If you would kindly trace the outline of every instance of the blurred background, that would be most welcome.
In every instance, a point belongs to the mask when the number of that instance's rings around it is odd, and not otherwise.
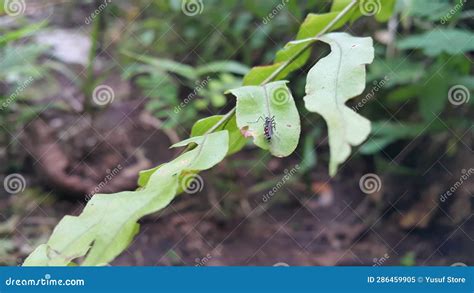
[[[302,101],[308,68],[329,52],[325,44],[316,44],[310,64],[288,77],[302,120],[302,137],[296,152],[288,158],[278,159],[251,145],[226,159],[215,168],[202,174],[203,183],[194,194],[182,194],[161,212],[141,220],[141,231],[132,244],[112,265],[369,265],[474,265],[474,198],[473,113],[474,3],[463,0],[398,0],[394,14],[387,23],[379,23],[372,17],[364,17],[342,29],[356,36],[373,36],[377,58],[368,68],[366,91],[348,104],[373,122],[373,133],[363,145],[355,149],[336,177],[330,179],[327,168],[329,156],[326,125],[320,116],[306,112]],[[18,265],[39,244],[46,242],[54,227],[65,214],[78,215],[94,192],[108,193],[136,189],[137,172],[168,161],[178,154],[168,146],[188,137],[192,126],[198,119],[227,112],[235,103],[234,98],[223,94],[226,90],[240,86],[244,75],[252,66],[271,64],[276,51],[293,39],[307,13],[329,12],[331,1],[238,1],[196,0],[187,7],[181,0],[131,1],[0,0],[0,181],[0,265]]]

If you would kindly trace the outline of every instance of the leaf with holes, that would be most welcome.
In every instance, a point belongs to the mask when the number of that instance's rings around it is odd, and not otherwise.
[[[55,229],[51,237],[47,243],[39,246],[25,261],[24,265],[43,266],[66,266],[76,259],[86,256],[81,265],[104,265],[112,260],[130,244],[139,227],[137,221],[144,216],[157,211],[167,206],[180,190],[187,188],[179,185],[182,177],[193,172],[209,169],[222,160],[227,153],[228,131],[220,131],[204,136],[193,137],[174,145],[174,147],[182,147],[191,144],[196,145],[194,149],[183,154],[171,162],[162,165],[153,171],[146,173],[147,180],[141,180],[144,187],[137,191],[122,192],[114,194],[98,194],[94,196],[79,216],[65,216]]]
[[[339,165],[347,159],[351,151],[351,146],[359,145],[366,139],[370,132],[370,121],[361,116],[345,105],[348,100],[362,93],[365,87],[365,65],[371,63],[374,57],[373,41],[370,37],[364,38],[353,37],[346,33],[331,33],[321,37],[320,40],[329,44],[331,48],[331,53],[314,65],[308,73],[306,87],[305,105],[308,110],[320,114],[326,121],[328,126],[330,150],[331,154],[330,163],[330,174],[334,176]]]
[[[255,145],[263,149],[269,149],[274,156],[283,157],[290,155],[296,148],[299,140],[300,132],[300,118],[294,100],[290,91],[286,85],[287,81],[277,81],[261,86],[246,86],[228,91],[237,97],[236,115],[237,119],[237,125],[244,135],[253,137]]]

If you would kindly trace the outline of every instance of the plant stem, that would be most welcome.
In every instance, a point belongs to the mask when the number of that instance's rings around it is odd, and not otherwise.
[[[357,4],[359,0],[352,0],[339,14],[314,37],[314,40],[309,41],[299,52],[294,55],[289,59],[282,64],[274,71],[263,81],[259,84],[262,86],[270,82],[275,79],[278,75],[304,52],[312,46],[317,40],[321,36],[326,33],[339,21]],[[217,129],[222,125],[234,115],[237,107],[233,107],[230,111],[221,118],[213,127],[206,131],[204,135],[211,133]]]
[[[92,109],[92,102],[91,102],[94,84],[95,80],[94,67],[94,63],[99,45],[101,37],[102,31],[104,29],[103,25],[104,21],[103,16],[104,13],[99,13],[93,21],[92,31],[90,41],[91,39],[91,47],[89,52],[87,68],[86,73],[86,77],[83,83],[82,90],[85,97],[84,99],[83,110],[86,113],[91,113]],[[96,0],[95,3],[95,8],[99,7],[100,2]]]

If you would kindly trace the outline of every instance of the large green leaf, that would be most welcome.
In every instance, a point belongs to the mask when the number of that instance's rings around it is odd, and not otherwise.
[[[45,266],[67,265],[76,258],[86,256],[82,265],[104,265],[112,260],[129,245],[139,228],[137,222],[141,217],[159,210],[167,206],[175,196],[180,188],[179,184],[180,176],[184,173],[209,169],[222,160],[227,153],[228,139],[228,131],[220,131],[204,136],[197,136],[181,142],[173,146],[178,147],[194,144],[195,148],[183,154],[171,162],[164,164],[150,172],[146,173],[148,180],[140,179],[145,186],[137,191],[131,191],[114,194],[96,194],[87,205],[82,213],[78,217],[65,216],[57,226],[48,242],[38,247],[25,261],[24,265]]]
[[[469,51],[474,50],[474,33],[465,30],[455,29],[437,29],[430,31],[423,34],[411,36],[400,40],[397,45],[399,49],[422,49],[425,54],[429,56],[436,56],[444,52],[445,52],[451,55],[462,54]]]
[[[330,174],[335,175],[338,165],[345,161],[351,153],[351,146],[360,145],[367,137],[370,132],[370,121],[361,116],[345,105],[348,100],[362,93],[365,87],[365,65],[371,63],[374,57],[373,41],[370,37],[366,38],[353,37],[346,33],[330,33],[320,38],[321,41],[328,43],[331,47],[331,53],[317,63],[308,73],[306,88],[305,105],[309,111],[318,113],[327,121],[331,156],[330,163]]]
[[[307,60],[309,59],[310,53],[305,43],[300,43],[290,42],[276,53],[275,63],[270,65],[253,67],[250,71],[244,78],[243,85],[256,85],[260,84],[270,76],[277,70],[285,64],[285,67],[274,79],[277,80],[285,78],[288,74],[306,64]],[[324,14],[309,14],[301,25],[297,35],[296,40],[301,40],[315,37],[325,29],[339,14],[345,7],[341,5],[337,10]],[[338,21],[327,30],[331,31],[339,28],[350,19],[352,13],[347,13]],[[289,61],[289,65],[284,63]]]
[[[284,157],[290,155],[296,148],[299,140],[300,132],[300,121],[299,114],[290,91],[286,85],[286,81],[279,81],[260,86],[246,86],[228,91],[237,97],[236,115],[237,119],[237,125],[246,136],[253,136],[255,144],[263,149],[269,149],[272,154],[278,157]],[[264,128],[266,119],[274,119],[274,127],[273,134],[266,137]],[[269,129],[273,126],[267,125]]]

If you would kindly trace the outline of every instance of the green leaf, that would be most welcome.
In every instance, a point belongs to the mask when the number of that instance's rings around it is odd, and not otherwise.
[[[386,79],[387,81],[384,87],[391,87],[402,84],[407,84],[415,82],[420,80],[426,73],[422,63],[415,63],[411,62],[405,58],[401,58],[385,59],[375,59],[373,63],[368,67],[367,82],[379,80]]]
[[[445,52],[451,55],[462,54],[469,51],[474,50],[474,33],[465,30],[455,29],[436,29],[431,31],[430,31],[423,34],[407,37],[399,41],[397,45],[398,49],[421,49],[428,56],[437,56],[444,52]]]
[[[422,134],[433,134],[441,132],[439,131],[444,131],[446,126],[441,123],[430,122],[428,121],[420,123],[409,123],[405,122],[403,125],[399,123],[395,123],[388,121],[379,121],[373,123],[371,138],[360,147],[360,152],[367,155],[379,152],[389,145],[399,140],[406,139],[412,139],[421,135]]]
[[[345,161],[351,153],[351,146],[359,145],[366,139],[370,132],[370,121],[361,116],[345,105],[348,100],[362,93],[365,87],[365,65],[373,61],[374,55],[373,42],[371,38],[363,38],[353,37],[346,33],[330,33],[320,38],[321,41],[328,43],[331,47],[331,53],[317,63],[308,73],[306,88],[305,105],[309,111],[319,113],[326,121],[328,125],[329,141],[331,154],[330,165],[330,175],[335,175],[338,165]]]
[[[435,21],[441,19],[442,17],[447,15],[452,7],[449,0],[412,0],[407,2],[406,7],[406,11],[405,13],[412,16],[426,18],[431,21]],[[459,4],[459,0],[457,0]]]
[[[67,265],[76,258],[86,256],[82,265],[104,265],[112,260],[129,245],[138,230],[137,221],[142,217],[166,207],[176,195],[179,188],[180,176],[185,173],[209,169],[222,160],[227,153],[228,137],[227,131],[220,131],[204,136],[193,137],[174,145],[175,148],[191,144],[197,144],[195,148],[183,154],[171,162],[162,165],[153,172],[147,172],[148,180],[140,179],[144,187],[137,191],[122,192],[114,194],[100,194],[94,195],[81,214],[77,217],[65,216],[57,226],[48,242],[38,247],[25,261],[24,266],[62,266]]]
[[[353,12],[351,18],[352,22],[356,20],[362,16],[374,16],[377,21],[382,22],[389,20],[395,8],[396,0],[359,0],[357,7]],[[351,0],[334,0],[331,7],[331,11],[339,11],[343,9],[353,1]]]
[[[157,69],[166,72],[174,73],[188,79],[193,80],[199,78],[194,68],[191,66],[177,62],[173,60],[160,58],[144,55],[140,55],[130,52],[126,51],[122,51],[122,54],[141,62],[153,66]]]
[[[243,75],[247,73],[250,69],[249,67],[238,62],[234,61],[216,61],[203,65],[202,65],[196,68],[196,71],[198,76],[202,76],[207,74],[219,72],[225,72],[232,73],[240,75]]]
[[[244,78],[243,85],[256,85],[260,84],[270,76],[286,62],[289,62],[285,69],[280,72],[274,79],[283,79],[290,73],[304,65],[308,61],[310,54],[306,43],[289,42],[285,47],[277,52],[274,64],[270,65],[253,67],[250,71]],[[334,11],[326,14],[309,14],[301,25],[297,35],[296,40],[301,40],[316,37],[341,11]],[[345,15],[328,30],[331,31],[339,28],[351,18],[351,12]],[[294,58],[295,60],[289,61]]]
[[[245,145],[247,140],[241,133],[237,126],[235,114],[233,117],[226,123],[217,128],[216,130],[227,130],[229,133],[229,146],[227,156],[235,153],[242,149]],[[220,121],[225,115],[215,115],[209,117],[198,120],[193,126],[191,133],[191,137],[202,135]]]
[[[385,0],[380,2],[381,4],[380,8],[375,15],[375,19],[380,22],[385,22],[389,20],[393,13],[396,5],[397,0]],[[370,2],[374,0],[364,0]]]
[[[229,91],[237,98],[236,114],[238,128],[248,136],[253,136],[255,145],[263,149],[269,149],[274,156],[283,157],[290,155],[296,148],[299,140],[300,132],[300,121],[299,114],[290,91],[286,85],[287,81],[277,81],[261,86],[246,86],[235,89]],[[274,119],[274,130],[268,130],[274,132],[270,137],[270,141],[266,139],[264,131],[266,119]]]
[[[22,27],[16,30],[13,30],[6,33],[0,36],[0,46],[3,46],[16,40],[26,37],[30,36],[35,33],[36,33],[41,29],[47,25],[47,21],[42,21],[42,22],[30,24]]]

